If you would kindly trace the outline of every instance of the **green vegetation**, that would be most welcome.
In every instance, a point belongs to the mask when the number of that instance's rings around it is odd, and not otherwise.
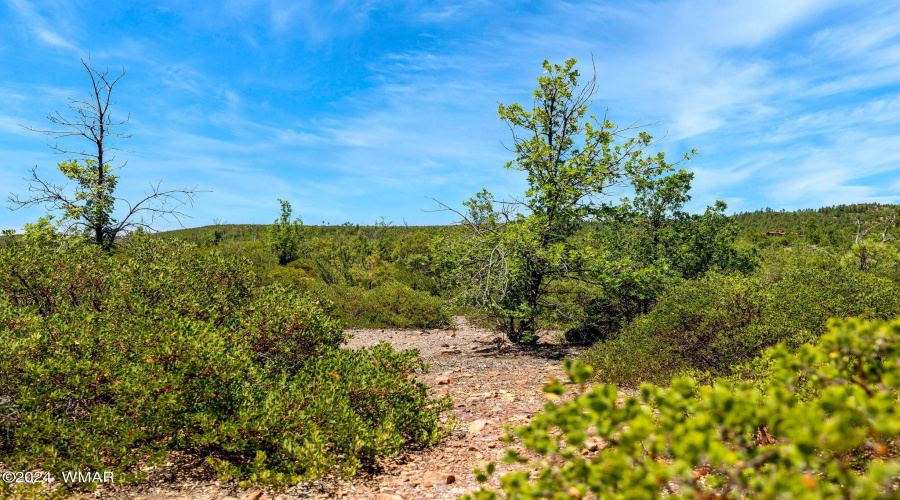
[[[623,128],[587,115],[596,86],[596,76],[580,87],[574,58],[559,66],[543,62],[545,76],[539,77],[531,111],[518,104],[499,106],[499,115],[512,129],[515,158],[505,168],[526,172],[528,188],[523,199],[496,200],[486,189],[465,204],[466,212],[459,212],[463,229],[445,243],[442,265],[464,304],[480,307],[493,315],[512,342],[535,343],[539,322],[553,315],[573,321],[565,312],[575,300],[590,302],[592,293],[617,302],[620,298],[598,290],[613,288],[628,289],[628,299],[635,298],[651,303],[656,294],[651,290],[670,277],[692,277],[716,266],[727,268],[751,268],[749,259],[731,249],[734,234],[726,230],[725,203],[719,202],[703,216],[691,216],[680,209],[687,200],[692,175],[666,162],[663,152],[653,155],[645,151],[654,140],[637,125]],[[605,203],[612,191],[630,183],[636,193],[635,200],[614,207]],[[596,341],[598,327],[589,323],[578,324],[569,337]],[[574,281],[590,285],[586,288],[572,285]]]
[[[897,498],[896,479],[900,471],[900,411],[896,401],[900,384],[900,321],[890,322],[832,321],[829,332],[814,345],[806,344],[797,350],[781,345],[766,353],[771,375],[764,384],[720,380],[710,386],[701,386],[692,378],[676,378],[668,388],[642,385],[639,397],[628,397],[617,405],[618,389],[613,385],[597,385],[559,406],[551,404],[527,426],[512,431],[528,449],[542,456],[537,476],[530,478],[526,471],[509,473],[500,480],[508,499],[649,498],[747,498],[872,499]],[[568,372],[573,382],[584,382],[590,375],[590,368],[569,363]],[[463,498],[481,500],[498,499],[495,491],[481,490]],[[555,398],[566,389],[556,380],[543,390]],[[512,450],[506,460],[528,462]],[[484,481],[484,472],[476,471]]]
[[[438,421],[450,400],[429,399],[425,386],[407,377],[424,368],[415,351],[396,352],[385,344],[353,351],[338,348],[346,338],[336,322],[326,316],[313,298],[278,285],[260,286],[247,261],[198,252],[193,245],[137,236],[112,256],[93,246],[82,246],[59,252],[18,241],[0,248],[0,339],[7,353],[0,362],[0,397],[15,413],[0,436],[0,462],[25,471],[37,465],[48,471],[93,469],[117,472],[116,481],[137,481],[143,474],[138,464],[160,464],[173,449],[202,456],[216,468],[222,478],[280,486],[329,474],[350,475],[380,455],[397,453],[406,446],[435,443],[447,430]]]
[[[767,243],[756,254],[762,266],[754,270],[746,266],[734,266],[732,273],[721,272],[688,280],[670,281],[654,307],[643,310],[643,315],[623,324],[606,342],[596,344],[581,356],[582,361],[593,366],[598,380],[633,386],[643,382],[665,383],[674,376],[688,372],[704,378],[728,375],[738,366],[758,356],[766,347],[782,342],[794,347],[816,340],[822,333],[829,318],[850,316],[886,320],[900,316],[900,256],[889,232],[893,228],[890,217],[871,218],[864,213],[846,212],[853,220],[860,219],[858,244],[854,242],[858,234],[847,232],[848,244],[835,247],[811,244],[796,235],[791,246]],[[761,236],[767,241],[782,242],[786,236]],[[875,213],[890,212],[893,207],[870,207]],[[861,222],[866,218],[877,222]],[[787,219],[791,214],[781,213]]]
[[[854,316],[872,319],[891,319],[900,315],[900,282],[839,266],[832,260],[829,265],[815,266],[806,259],[797,259],[783,269],[772,273],[762,272],[748,276],[711,274],[703,278],[682,282],[664,294],[650,312],[627,325],[615,339],[596,344],[580,358],[595,368],[597,380],[634,387],[642,382],[667,383],[671,377],[686,372],[712,377],[729,375],[734,367],[755,358],[766,348],[780,342],[795,348],[804,343],[814,341],[825,332],[828,318]]]
[[[324,310],[344,328],[440,328],[449,326],[451,310],[445,305],[449,296],[432,264],[434,251],[442,236],[453,230],[445,227],[395,227],[384,223],[371,226],[362,226],[346,224],[337,226],[304,226],[298,220],[290,221],[291,211],[289,202],[281,201],[282,215],[272,226],[218,224],[213,226],[167,232],[159,235],[195,243],[199,253],[214,253],[248,259],[261,284],[278,284],[288,289],[306,293],[319,299]]]
[[[734,220],[741,231],[741,235],[747,242],[762,248],[773,246],[780,247],[791,247],[799,242],[838,252],[846,251],[855,243],[857,234],[863,234],[879,242],[883,239],[896,239],[896,217],[900,212],[900,207],[893,205],[865,204],[853,204],[794,211],[776,211],[771,208],[734,215]],[[784,232],[784,236],[766,236],[765,232]]]
[[[279,199],[281,206],[281,216],[271,227],[269,233],[270,244],[278,259],[279,264],[284,265],[294,260],[298,257],[299,244],[302,228],[302,222],[299,218],[292,221],[290,219],[292,213],[292,209],[289,202]],[[220,241],[222,234],[219,232],[214,232],[212,241],[214,245]]]
[[[531,482],[523,471],[506,475],[501,484],[509,498],[655,498],[729,498],[789,496],[801,498],[885,498],[898,475],[900,363],[900,256],[896,205],[846,205],[794,212],[765,210],[728,217],[720,200],[698,215],[685,212],[694,175],[649,152],[653,138],[633,127],[622,129],[588,115],[597,76],[580,87],[574,59],[560,65],[545,64],[532,109],[500,104],[499,115],[513,129],[515,159],[505,167],[527,173],[528,189],[521,199],[497,200],[486,190],[464,204],[460,224],[441,227],[303,225],[287,201],[279,200],[280,214],[272,225],[224,225],[144,235],[138,209],[118,222],[113,218],[115,178],[104,161],[103,137],[88,157],[59,164],[62,172],[76,183],[76,203],[49,206],[63,215],[41,217],[20,236],[6,230],[0,238],[0,339],[7,355],[0,359],[0,464],[19,469],[116,471],[116,481],[140,481],[146,465],[159,465],[173,451],[205,458],[223,479],[278,487],[331,474],[349,476],[379,457],[443,439],[451,426],[440,424],[451,400],[434,398],[412,375],[426,368],[415,351],[396,352],[387,344],[351,351],[340,347],[347,339],[344,328],[446,328],[455,313],[486,317],[515,343],[534,344],[541,328],[559,328],[569,342],[592,344],[568,370],[582,389],[574,401],[553,405],[514,434],[546,460]],[[94,89],[100,121],[112,126],[105,107],[115,81],[107,82],[103,73]],[[40,198],[13,201],[21,207],[66,198],[50,183]],[[144,200],[162,202],[179,193],[192,198],[194,191],[156,192]],[[642,395],[617,404],[619,389],[639,387]],[[631,196],[612,203],[609,188],[625,189]],[[553,400],[566,390],[555,381],[545,389]],[[496,498],[496,492],[480,491],[472,499]],[[90,132],[85,123],[57,123]],[[0,482],[0,495],[23,495],[9,490]]]

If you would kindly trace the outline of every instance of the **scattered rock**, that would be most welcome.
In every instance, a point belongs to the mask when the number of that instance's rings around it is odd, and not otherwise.
[[[445,385],[449,384],[453,381],[452,380],[449,376],[443,375],[442,376],[438,376],[436,379],[436,383],[439,385]]]
[[[244,500],[258,500],[262,497],[263,493],[264,492],[257,490],[259,491],[256,491],[252,492],[245,497],[244,496]]]
[[[384,493],[380,493],[374,497],[374,500],[404,500],[401,496],[393,494]]]

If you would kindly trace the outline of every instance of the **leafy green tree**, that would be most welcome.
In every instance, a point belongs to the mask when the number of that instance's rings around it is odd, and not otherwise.
[[[303,227],[301,219],[297,218],[291,221],[292,208],[289,202],[279,199],[281,206],[281,215],[273,224],[270,228],[269,241],[271,247],[278,257],[279,264],[284,265],[298,258],[300,239]]]
[[[70,99],[69,107],[73,117],[68,118],[57,112],[46,117],[54,126],[54,130],[41,130],[30,127],[25,128],[59,139],[72,137],[84,139],[90,143],[87,149],[68,149],[56,145],[51,147],[55,152],[69,156],[69,160],[58,163],[58,169],[68,180],[76,182],[74,193],[69,193],[65,187],[38,176],[35,166],[31,171],[29,191],[34,194],[26,199],[12,193],[8,199],[13,210],[34,206],[44,206],[53,211],[61,212],[62,216],[59,221],[66,233],[82,233],[93,243],[107,250],[112,249],[119,235],[138,228],[150,229],[157,219],[167,220],[170,216],[178,221],[186,215],[178,210],[181,206],[192,203],[199,191],[195,189],[160,190],[160,183],[151,186],[145,197],[134,203],[116,198],[114,194],[120,176],[112,173],[125,165],[116,167],[111,164],[115,159],[114,152],[119,151],[114,141],[131,137],[117,131],[128,121],[128,117],[122,120],[113,119],[112,111],[114,87],[125,73],[111,78],[108,71],[98,71],[88,67],[88,61],[81,60],[92,84],[89,98],[80,100]],[[116,216],[117,200],[125,205]]]
[[[499,315],[511,341],[535,342],[539,317],[556,306],[549,298],[553,285],[562,280],[578,280],[599,283],[607,276],[617,273],[594,249],[580,243],[574,237],[585,221],[597,220],[604,212],[601,200],[629,179],[669,170],[663,154],[649,155],[644,150],[652,144],[652,136],[642,131],[631,137],[626,137],[641,127],[635,124],[621,129],[604,117],[602,121],[588,114],[596,87],[596,75],[583,86],[579,86],[575,58],[562,65],[543,64],[545,75],[539,78],[531,110],[517,104],[499,106],[498,114],[511,128],[515,158],[505,168],[527,173],[528,188],[523,199],[495,200],[489,192],[483,191],[467,203],[465,212],[455,210],[468,233],[450,243],[446,258],[453,261],[456,277],[465,299]]]
[[[607,248],[643,266],[656,266],[670,269],[680,278],[691,279],[698,277],[713,269],[724,271],[749,271],[755,266],[752,254],[740,251],[735,245],[737,229],[725,212],[727,205],[722,201],[717,201],[702,214],[692,214],[684,210],[684,206],[691,198],[689,194],[694,174],[682,169],[667,175],[652,175],[633,178],[634,199],[626,199],[616,208],[604,235]]]

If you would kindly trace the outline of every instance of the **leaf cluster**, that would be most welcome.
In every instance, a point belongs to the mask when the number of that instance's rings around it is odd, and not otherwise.
[[[830,321],[829,331],[816,345],[804,344],[798,351],[781,344],[766,353],[774,376],[761,385],[740,381],[719,380],[712,386],[701,386],[692,378],[676,378],[669,387],[642,385],[639,396],[622,397],[614,385],[597,385],[559,405],[548,404],[529,426],[515,428],[506,439],[519,438],[524,446],[542,458],[533,477],[526,471],[512,472],[501,478],[501,489],[509,499],[634,498],[852,498],[865,499],[898,498],[895,480],[899,471],[900,418],[897,392],[900,387],[900,322],[871,322],[855,319]],[[591,371],[572,363],[566,367],[573,382],[585,382]],[[484,500],[499,498],[497,492],[485,489],[462,498]],[[544,389],[551,394],[561,394],[567,390],[556,380]],[[511,448],[506,461],[529,462]]]

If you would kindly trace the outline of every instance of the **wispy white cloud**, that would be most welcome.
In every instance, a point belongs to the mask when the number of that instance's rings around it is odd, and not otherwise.
[[[877,98],[851,106],[847,105],[803,113],[787,117],[778,124],[770,134],[761,135],[760,140],[778,143],[821,134],[832,135],[843,135],[849,130],[856,130],[860,128],[878,128],[893,125],[900,125],[900,96],[887,96],[883,98]]]
[[[900,35],[900,7],[888,3],[884,3],[865,19],[851,24],[833,25],[818,30],[811,38],[812,47],[819,53],[828,56],[833,59],[854,59],[862,55],[867,55],[874,50],[879,51],[896,40]]]
[[[69,50],[80,54],[81,51],[76,44],[64,35],[70,28],[73,17],[69,17],[65,14],[72,14],[71,10],[67,5],[56,2],[50,2],[46,10],[57,13],[52,18],[52,23],[47,19],[36,4],[27,0],[4,0],[19,17],[24,26],[39,40],[46,44],[56,48]]]
[[[696,1],[679,2],[652,8],[655,13],[664,19],[670,36],[678,39],[682,44],[692,46],[701,50],[756,46],[783,35],[789,30],[809,21],[819,14],[842,2],[835,0],[797,0],[786,2],[777,0],[743,1],[700,0]]]

